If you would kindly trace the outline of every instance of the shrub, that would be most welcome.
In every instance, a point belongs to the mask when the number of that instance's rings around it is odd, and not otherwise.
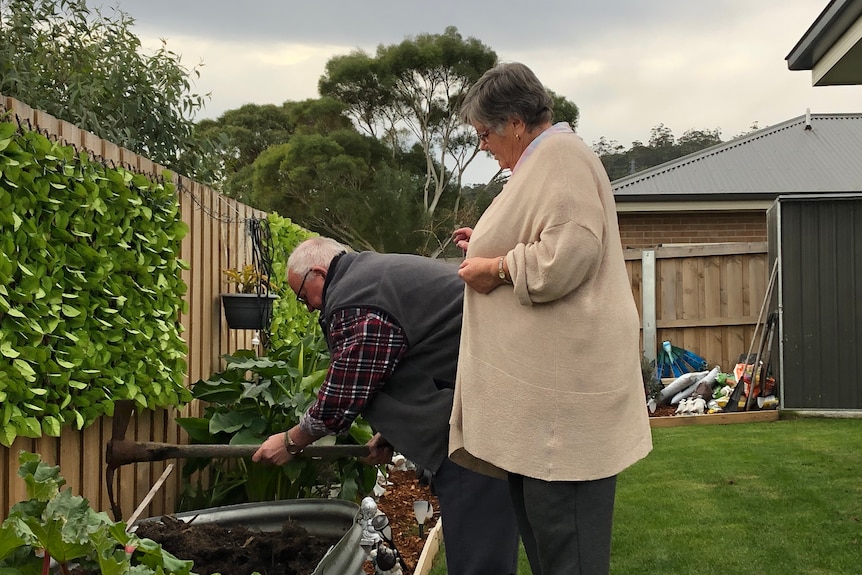
[[[188,433],[193,443],[257,444],[273,433],[281,432],[295,425],[316,396],[327,370],[328,356],[322,336],[314,333],[289,350],[284,359],[257,356],[248,349],[224,356],[226,369],[194,384],[191,394],[206,403],[203,418],[178,418],[178,422]],[[254,463],[249,459],[227,460],[187,460],[182,471],[187,485],[180,502],[181,511],[236,503],[307,497],[336,497],[356,501],[373,488],[377,470],[354,459],[323,461],[296,459],[282,467]],[[359,419],[341,441],[345,443],[365,444],[372,435],[370,427]],[[198,473],[197,481],[190,480]]]

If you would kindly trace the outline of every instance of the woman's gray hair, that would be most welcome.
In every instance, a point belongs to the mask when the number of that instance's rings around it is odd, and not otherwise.
[[[323,266],[328,268],[333,258],[342,253],[349,251],[349,248],[341,244],[335,240],[327,237],[315,237],[304,241],[297,246],[290,255],[288,259],[288,269],[299,275],[305,275],[313,266]]]
[[[553,100],[535,74],[526,65],[519,63],[501,63],[485,72],[469,90],[461,106],[459,114],[461,120],[468,124],[479,124],[499,132],[506,123],[516,117],[523,121],[528,130],[552,121],[553,117]]]

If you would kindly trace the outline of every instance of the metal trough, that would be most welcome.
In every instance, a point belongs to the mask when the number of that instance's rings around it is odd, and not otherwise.
[[[366,555],[360,544],[362,530],[357,520],[359,509],[358,505],[349,501],[333,499],[297,499],[267,502],[248,503],[179,513],[174,516],[178,519],[188,521],[194,518],[194,525],[213,523],[223,527],[239,526],[262,531],[279,531],[286,520],[293,520],[312,535],[330,538],[341,538],[328,551],[311,575],[360,575]],[[140,520],[143,521],[158,521],[159,517]]]

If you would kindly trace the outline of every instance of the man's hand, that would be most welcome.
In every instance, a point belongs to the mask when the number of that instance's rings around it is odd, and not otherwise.
[[[380,433],[376,433],[366,444],[369,448],[370,452],[369,456],[361,459],[362,462],[368,465],[376,465],[385,464],[391,462],[393,454],[393,446],[386,441]]]
[[[272,434],[264,441],[252,457],[253,462],[268,463],[274,465],[285,465],[295,457],[287,452],[285,445],[285,436],[287,432]]]

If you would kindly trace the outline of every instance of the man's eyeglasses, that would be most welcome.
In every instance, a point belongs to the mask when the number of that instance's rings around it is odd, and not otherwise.
[[[481,143],[487,143],[487,139],[492,131],[490,127],[484,131],[476,134],[478,137]]]
[[[309,269],[304,276],[302,281],[297,292],[296,300],[303,305],[309,305],[306,298],[307,294],[306,295],[302,295],[303,288],[305,283],[308,276],[313,270]]]

